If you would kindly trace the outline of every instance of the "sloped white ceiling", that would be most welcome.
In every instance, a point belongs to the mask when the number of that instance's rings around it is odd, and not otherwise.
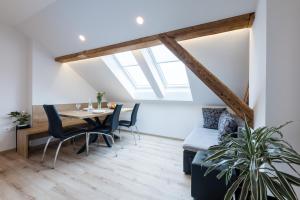
[[[36,14],[43,9],[52,3],[56,1],[57,0],[1,0],[0,3],[0,22],[9,25],[15,25],[20,23],[30,17]]]
[[[102,91],[106,92],[105,96],[108,101],[116,101],[127,102],[132,101],[132,100],[131,96],[119,81],[105,64],[102,60],[101,58],[95,58],[93,59],[85,60],[77,62],[69,63],[70,67],[89,83],[94,89],[98,91]]]
[[[58,56],[87,49],[103,46],[133,39],[162,32],[194,25],[238,15],[254,11],[256,6],[256,0],[148,0],[90,0],[86,1],[82,0],[59,0],[52,4],[36,15],[33,16],[18,26],[20,30],[39,42],[51,52],[54,56]],[[145,25],[141,26],[136,24],[135,19],[139,15],[144,17],[145,21]],[[81,43],[78,39],[79,34],[85,35],[87,39],[86,43]]]

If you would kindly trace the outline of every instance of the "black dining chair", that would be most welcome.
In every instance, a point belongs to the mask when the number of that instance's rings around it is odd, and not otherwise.
[[[57,139],[59,140],[59,144],[57,148],[53,164],[53,168],[55,168],[57,157],[62,144],[67,141],[81,135],[86,135],[86,144],[87,142],[87,130],[83,128],[75,128],[65,131],[62,126],[62,122],[58,113],[54,105],[43,105],[43,107],[46,113],[48,120],[48,134],[50,135],[44,148],[42,159],[43,163],[44,159],[48,145],[52,139]]]
[[[119,122],[119,126],[120,126],[126,127],[131,129],[131,132],[134,138],[135,142],[135,144],[137,144],[135,135],[133,131],[133,127],[135,127],[136,131],[136,133],[139,133],[138,129],[136,125],[137,117],[138,110],[140,105],[141,104],[137,103],[134,106],[134,107],[131,114],[131,119],[130,121],[126,120],[120,120]],[[120,127],[119,128],[119,135],[121,135]],[[140,134],[138,134],[139,138],[140,141]],[[121,139],[121,136],[120,137]]]
[[[114,131],[118,128],[119,122],[119,118],[121,110],[123,105],[120,104],[116,106],[112,114],[108,117],[106,119],[102,124],[99,128],[98,126],[95,130],[87,132],[87,141],[91,140],[90,139],[90,135],[102,135],[106,136],[111,139],[113,145],[114,143]],[[89,152],[89,143],[87,143],[86,147],[87,155]],[[115,150],[115,154],[117,157],[117,153]]]

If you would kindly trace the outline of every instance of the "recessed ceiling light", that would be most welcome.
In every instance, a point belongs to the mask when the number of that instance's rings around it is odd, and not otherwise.
[[[143,17],[139,16],[136,18],[136,22],[140,25],[141,25],[145,22],[144,21]]]
[[[77,37],[81,40],[79,41],[85,42],[86,40],[85,36],[81,35],[80,35]]]

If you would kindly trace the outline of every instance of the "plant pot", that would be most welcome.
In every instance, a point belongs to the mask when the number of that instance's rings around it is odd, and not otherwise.
[[[29,124],[23,124],[21,125],[21,124],[16,126],[19,128],[21,128],[29,126]]]

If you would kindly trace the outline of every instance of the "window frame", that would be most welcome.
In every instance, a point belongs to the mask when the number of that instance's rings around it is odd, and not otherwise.
[[[188,83],[184,85],[178,84],[168,84],[168,82],[160,65],[161,64],[166,63],[181,62],[177,57],[177,60],[161,62],[158,62],[155,57],[154,54],[150,46],[150,48],[147,48],[147,52],[150,56],[156,69],[157,69],[159,75],[163,83],[165,88],[167,89],[168,88],[172,89],[179,88],[185,89],[186,88],[190,88],[189,83],[189,81]],[[188,77],[187,76],[187,81],[188,81]]]
[[[149,90],[152,89],[151,85],[148,80],[146,76],[141,68],[138,64],[137,62],[137,65],[129,65],[123,66],[119,61],[116,55],[114,54],[113,53],[113,58],[115,61],[120,67],[128,79],[135,89],[145,89]],[[127,71],[128,70],[124,69],[128,67],[139,67],[141,71],[144,75],[149,85],[150,86],[139,86]],[[132,53],[131,50],[130,52]]]

